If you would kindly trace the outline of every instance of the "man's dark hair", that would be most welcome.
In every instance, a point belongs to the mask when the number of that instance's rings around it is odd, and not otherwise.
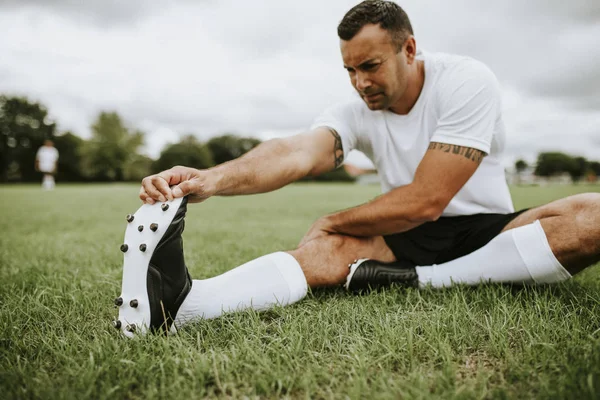
[[[391,1],[375,0],[366,0],[355,6],[347,12],[338,26],[338,35],[341,40],[351,40],[365,25],[372,24],[377,24],[383,29],[389,32],[392,38],[393,43],[399,51],[409,35],[413,35],[413,30],[409,18],[403,9],[397,4]]]

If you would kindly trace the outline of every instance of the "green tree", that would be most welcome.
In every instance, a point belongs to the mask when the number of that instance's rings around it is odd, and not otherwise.
[[[566,154],[558,152],[545,152],[539,154],[537,160],[535,171],[535,175],[547,177],[563,173],[568,173],[577,168],[575,159],[572,157]]]
[[[84,148],[84,169],[86,176],[94,180],[109,181],[123,181],[125,178],[125,171],[130,163],[134,162],[138,156],[137,151],[144,141],[144,134],[139,131],[133,131],[126,127],[120,116],[115,112],[101,112],[96,121],[92,126],[92,137],[86,144]]]
[[[527,162],[521,159],[520,159],[515,162],[515,168],[517,172],[519,174],[523,172],[528,166]]]
[[[516,178],[516,182],[514,183],[521,184],[522,180],[522,173],[528,166],[527,162],[521,159],[520,159],[515,162]]]
[[[45,107],[36,102],[31,102],[27,99],[22,97],[14,97],[0,96],[0,181],[15,180],[33,181],[40,178],[34,167],[36,153],[39,147],[43,145],[44,140],[53,138],[55,131],[55,124],[48,119],[48,113]]]
[[[573,182],[578,182],[584,177],[588,170],[588,162],[586,158],[582,157],[575,157],[573,160],[573,166],[568,172]]]
[[[201,169],[209,168],[215,164],[208,146],[199,142],[193,135],[189,135],[182,138],[180,142],[167,146],[161,153],[159,159],[154,163],[152,168],[154,172],[158,172],[174,167],[172,166],[181,165]]]
[[[151,174],[152,172],[153,159],[144,155],[136,154],[126,165],[124,171],[124,179],[128,181],[141,181],[145,177]]]
[[[206,143],[212,155],[214,161],[217,165],[234,159],[239,157],[247,152],[261,143],[259,139],[247,137],[240,137],[229,134],[212,138]]]
[[[83,139],[69,132],[54,137],[54,144],[59,152],[59,157],[57,169],[57,180],[62,181],[82,181],[86,179],[82,171],[82,152],[85,142]]]

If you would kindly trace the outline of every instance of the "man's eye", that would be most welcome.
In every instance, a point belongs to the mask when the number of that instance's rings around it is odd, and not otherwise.
[[[375,67],[379,64],[368,64],[364,66],[363,65],[363,69],[367,70],[371,70],[375,69]]]

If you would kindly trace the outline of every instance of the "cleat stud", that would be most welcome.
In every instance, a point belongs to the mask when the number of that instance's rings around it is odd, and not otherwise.
[[[135,326],[136,325],[130,324],[126,326],[126,330],[129,332],[135,332]]]
[[[119,329],[121,328],[121,322],[120,320],[117,320],[113,321],[113,324],[114,328]]]
[[[116,298],[115,297],[114,302],[115,306],[121,306],[123,303],[123,299],[120,297]]]
[[[145,252],[147,247],[146,244],[142,244],[139,246],[139,250],[143,252]]]
[[[143,231],[144,227],[145,226],[141,225],[139,226],[138,227],[138,231],[141,232]]]
[[[352,263],[351,263],[347,265],[349,266],[347,267],[351,268],[352,267]]]
[[[161,208],[163,211],[167,211],[169,207],[169,205],[167,204],[163,204],[162,203]]]
[[[129,303],[132,308],[136,308],[138,307],[138,303],[137,299],[134,299],[129,302],[131,303]]]
[[[129,213],[126,217],[126,218],[129,223],[133,221],[134,219],[134,215],[130,214]]]
[[[120,246],[120,250],[124,253],[128,251],[128,246],[127,244],[123,244]]]
[[[153,222],[150,226],[150,230],[152,230],[153,232],[157,232],[156,231],[158,228],[158,224],[154,223]]]

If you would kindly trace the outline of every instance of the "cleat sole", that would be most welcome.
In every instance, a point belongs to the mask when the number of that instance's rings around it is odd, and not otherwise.
[[[147,279],[149,264],[155,250],[175,216],[183,198],[177,198],[166,203],[143,204],[133,215],[134,219],[142,225],[158,224],[156,230],[145,230],[139,231],[137,226],[128,223],[125,233],[124,243],[128,245],[130,250],[124,253],[122,288],[120,296],[123,300],[123,304],[119,309],[118,319],[121,323],[121,330],[125,336],[130,338],[139,333],[143,334],[149,330],[151,318],[151,314],[147,285]],[[137,307],[131,307],[130,302],[137,299]],[[127,327],[135,327],[134,332],[129,331]],[[168,203],[171,207],[162,207]],[[142,245],[145,245],[144,250],[140,250]],[[176,331],[173,326],[170,332]]]

